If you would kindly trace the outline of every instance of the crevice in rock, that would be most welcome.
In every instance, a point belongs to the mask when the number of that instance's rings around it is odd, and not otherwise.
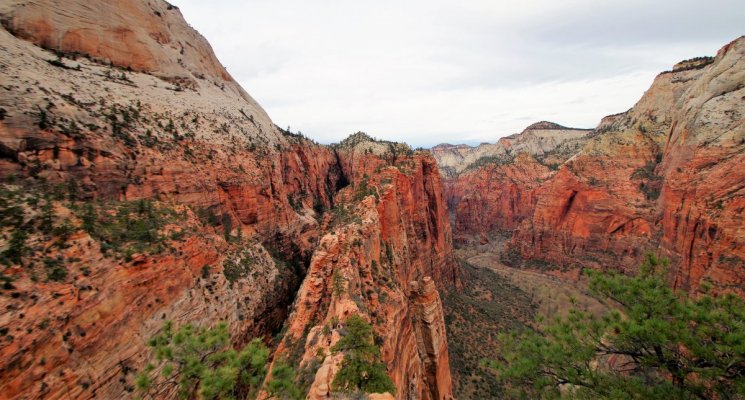
[[[571,209],[572,206],[578,192],[573,190],[567,201],[560,215],[559,221],[563,221]]]

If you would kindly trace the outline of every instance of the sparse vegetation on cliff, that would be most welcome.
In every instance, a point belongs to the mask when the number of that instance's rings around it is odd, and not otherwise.
[[[656,175],[655,171],[657,166],[661,161],[662,155],[658,154],[654,160],[649,162],[642,167],[636,169],[632,174],[631,179],[640,181],[639,186],[640,191],[644,194],[647,200],[655,200],[659,197],[661,189],[663,177]]]
[[[267,363],[269,359],[269,350],[260,339],[254,339],[239,350],[233,349],[227,324],[221,323],[210,329],[197,328],[189,323],[176,329],[171,321],[167,321],[155,336],[146,343],[152,350],[152,363],[146,365],[143,371],[138,374],[136,382],[138,389],[145,398],[160,398],[170,393],[176,392],[180,398],[221,399],[238,399],[255,398],[262,386],[267,370]],[[280,398],[298,399],[299,391],[293,383],[294,371],[285,364],[278,362],[274,369],[265,389],[273,396]]]
[[[481,157],[465,168],[464,170],[467,171],[475,170],[482,167],[490,165],[496,165],[494,166],[510,164],[514,161],[514,157],[510,155],[496,155],[494,156],[485,156]]]
[[[110,249],[128,259],[135,253],[145,253],[154,254],[165,250],[165,242],[169,237],[162,232],[165,225],[181,219],[180,215],[167,206],[143,199],[137,201],[102,204],[87,203],[78,213],[83,222],[83,226],[90,235],[101,242],[102,250],[106,251]]]
[[[380,361],[380,350],[374,342],[373,327],[357,314],[352,314],[344,323],[344,335],[331,350],[335,352],[344,352],[344,359],[341,364],[341,368],[334,378],[333,386],[336,391],[346,392],[384,393],[382,392],[396,393],[396,388],[387,373],[385,365]]]
[[[731,294],[712,296],[705,293],[694,299],[670,288],[665,279],[667,262],[649,254],[636,277],[594,272],[590,273],[591,287],[596,294],[618,305],[619,309],[598,317],[586,311],[573,309],[566,318],[559,318],[540,332],[526,331],[500,336],[503,351],[498,360],[487,362],[509,389],[509,394],[518,398],[593,398],[598,399],[637,398],[654,399],[739,398],[745,394],[745,304],[741,298]]]

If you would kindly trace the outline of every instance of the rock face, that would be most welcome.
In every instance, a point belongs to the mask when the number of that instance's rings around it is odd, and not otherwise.
[[[442,303],[434,283],[430,277],[424,277],[421,285],[414,281],[409,284],[411,291],[410,297],[413,304],[414,326],[419,354],[424,363],[424,376],[427,386],[434,389],[427,394],[433,399],[443,399],[452,398],[452,392],[444,318]]]
[[[407,147],[385,142],[375,142],[359,136],[352,141],[343,142],[337,149],[350,185],[339,193],[328,233],[322,237],[288,321],[287,333],[277,351],[277,358],[289,358],[290,363],[300,365],[309,378],[310,399],[330,398],[333,380],[342,358],[330,350],[339,338],[340,322],[352,314],[359,314],[372,323],[382,342],[381,353],[397,389],[396,399],[452,399],[451,384],[442,309],[435,285],[458,285],[459,279],[450,244],[450,232],[440,179],[434,160],[425,152],[414,153]]]
[[[671,279],[675,286],[687,290],[696,290],[703,280],[712,282],[717,290],[742,292],[745,234],[745,227],[742,223],[745,132],[742,122],[745,87],[745,39],[740,38],[721,49],[715,58],[678,64],[671,72],[660,74],[640,101],[629,112],[604,120],[596,130],[600,133],[586,144],[582,151],[563,166],[557,175],[541,187],[535,214],[520,227],[513,240],[524,256],[565,264],[573,263],[606,268],[631,269],[638,263],[641,253],[647,250],[659,252],[672,259]]]
[[[558,166],[577,152],[592,131],[564,127],[554,123],[544,121],[533,124],[520,133],[504,138],[493,144],[482,144],[476,147],[445,145],[438,145],[431,149],[444,176],[446,197],[454,221],[453,226],[456,242],[467,243],[475,238],[483,244],[487,239],[488,233],[495,230],[513,231],[523,219],[532,215],[537,200],[535,189],[553,174]]]
[[[721,49],[715,58],[701,58],[685,61],[657,77],[651,87],[633,108],[626,112],[604,118],[594,132],[557,147],[559,157],[554,150],[535,157],[550,170],[500,156],[490,165],[479,165],[446,181],[449,205],[455,214],[455,236],[480,235],[495,229],[515,229],[508,258],[518,264],[527,259],[567,267],[579,266],[633,271],[646,251],[653,251],[672,259],[671,282],[678,288],[694,292],[703,281],[710,281],[717,290],[744,294],[742,269],[745,264],[745,228],[743,224],[745,129],[743,122],[745,83],[745,38],[739,38]],[[446,168],[453,165],[449,158],[438,157]],[[534,149],[541,147],[529,145],[523,148]],[[434,148],[435,155],[444,150]]]
[[[196,87],[199,80],[219,86],[224,85],[231,91],[242,94],[255,108],[260,109],[235,82],[216,58],[208,42],[185,22],[178,8],[161,0],[126,0],[114,2],[96,0],[83,3],[54,0],[44,0],[31,2],[11,0],[0,6],[0,20],[7,31],[38,46],[68,54],[75,53],[94,59],[102,63],[150,74],[187,87]]]
[[[39,202],[51,204],[54,230],[72,231],[60,240],[56,234],[32,233],[20,262],[2,268],[8,283],[0,296],[0,306],[7,311],[0,318],[4,338],[0,347],[0,392],[3,398],[133,398],[134,377],[149,355],[144,343],[168,320],[205,326],[226,321],[237,346],[258,335],[269,337],[278,332],[291,310],[295,316],[307,289],[317,284],[315,270],[328,270],[337,264],[323,247],[347,233],[337,253],[361,263],[378,260],[376,280],[364,288],[376,292],[388,281],[405,283],[396,293],[406,294],[407,283],[430,275],[439,286],[457,283],[447,212],[436,163],[426,154],[399,154],[403,147],[385,144],[380,156],[322,146],[276,127],[260,106],[237,85],[218,62],[206,41],[187,25],[176,8],[162,1],[46,1],[8,1],[0,5],[0,56],[7,81],[0,89],[0,175],[9,182],[3,189],[47,199],[53,188],[74,187],[67,195]],[[449,394],[447,352],[442,347],[422,350],[416,336],[422,328],[421,338],[438,338],[433,327],[414,328],[415,308],[402,314],[389,306],[390,326],[376,325],[376,329],[386,334],[385,361],[400,390],[440,398]],[[162,226],[163,249],[135,253],[116,250],[95,232],[86,231],[83,210],[91,203],[103,214],[144,199],[178,219]],[[370,237],[357,233],[345,215],[333,226],[340,201],[372,219],[361,226]],[[355,196],[352,188],[366,180],[381,198]],[[56,259],[67,272],[51,280],[44,267]],[[39,218],[37,210],[18,200],[27,225]],[[8,248],[11,231],[3,226],[0,249]],[[388,177],[392,182],[373,181],[372,175]],[[366,247],[350,246],[363,239]],[[421,318],[432,318],[432,309]]]
[[[552,156],[547,162],[553,164],[559,163],[579,149],[584,140],[592,131],[587,129],[568,128],[552,122],[542,121],[533,124],[526,128],[523,132],[502,138],[495,143],[483,143],[477,146],[441,144],[433,147],[431,151],[445,177],[454,178],[465,171],[475,169],[482,165],[498,161],[503,163],[509,161],[519,154],[524,153],[542,158]]]
[[[537,201],[535,189],[552,174],[551,170],[526,153],[520,153],[513,161],[506,164],[490,164],[461,174],[455,178],[447,179],[445,186],[449,209],[453,211],[456,241],[467,243],[472,236],[478,237],[483,244],[487,239],[488,233],[495,230],[504,231],[514,230],[524,218],[531,216]]]

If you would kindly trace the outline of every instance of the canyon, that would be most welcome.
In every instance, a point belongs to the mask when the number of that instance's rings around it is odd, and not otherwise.
[[[396,392],[368,393],[369,398],[438,400],[488,395],[466,387],[467,376],[455,371],[450,359],[466,364],[473,375],[479,361],[461,352],[485,345],[496,329],[530,326],[532,315],[556,313],[528,292],[560,290],[563,304],[586,268],[633,273],[647,250],[671,259],[669,279],[672,286],[693,293],[706,287],[743,296],[745,257],[745,128],[742,115],[745,96],[745,37],[729,43],[714,57],[688,60],[659,75],[633,109],[604,118],[595,129],[570,128],[542,120],[520,133],[476,146],[442,144],[425,151],[357,132],[339,143],[324,145],[275,125],[261,106],[225,71],[206,40],[185,21],[178,8],[160,0],[95,1],[9,0],[0,5],[0,68],[4,76],[0,91],[0,246],[3,266],[0,299],[0,398],[137,398],[136,375],[146,369],[151,356],[147,343],[167,321],[206,327],[225,322],[236,349],[259,336],[272,350],[269,374],[281,361],[294,367],[298,387],[309,400],[340,397],[334,384],[346,357],[334,347],[347,333],[344,322],[357,315],[372,326],[375,347]],[[477,302],[487,303],[487,317],[469,318]],[[581,301],[599,308],[587,295]]]
[[[431,149],[438,162],[446,169],[445,188],[448,204],[453,215],[455,244],[486,244],[491,233],[506,232],[511,238],[502,258],[509,265],[578,273],[583,268],[633,272],[646,252],[663,255],[671,260],[670,280],[674,287],[690,292],[698,291],[702,284],[711,285],[718,291],[743,294],[742,268],[745,264],[743,214],[743,158],[745,146],[742,106],[745,85],[742,56],[745,51],[745,39],[740,38],[723,47],[715,57],[706,57],[685,61],[658,75],[643,97],[629,111],[604,118],[594,130],[558,129],[559,125],[543,122],[535,124],[519,134],[475,147],[443,145]],[[519,148],[509,144],[516,142],[530,143]]]
[[[53,231],[63,225],[69,232],[63,240],[53,233],[32,231],[23,256],[7,270],[0,322],[4,333],[0,385],[4,398],[109,398],[136,397],[134,379],[150,357],[145,343],[167,321],[207,326],[226,321],[236,346],[260,335],[270,343],[281,330],[274,359],[288,356],[303,374],[307,390],[322,399],[330,396],[328,384],[342,357],[327,350],[339,339],[340,322],[353,312],[372,322],[381,341],[381,356],[398,390],[396,398],[446,399],[452,397],[442,309],[437,289],[459,284],[439,172],[431,155],[400,144],[374,141],[361,133],[336,146],[320,146],[301,136],[276,127],[261,107],[224,71],[205,40],[185,23],[178,9],[162,1],[102,2],[44,2],[5,2],[1,9],[3,74],[11,79],[2,88],[0,136],[4,193],[21,214],[21,225],[32,225],[39,214],[29,203],[39,199],[51,209]],[[121,218],[132,204],[168,215],[156,235],[163,241],[161,249],[139,246],[133,238],[118,249],[103,224],[86,232],[81,206],[92,204],[101,220],[113,214]],[[51,188],[75,186],[74,194],[49,198]],[[331,275],[341,277],[343,289],[333,292]],[[315,360],[320,346],[328,352],[325,359]]]

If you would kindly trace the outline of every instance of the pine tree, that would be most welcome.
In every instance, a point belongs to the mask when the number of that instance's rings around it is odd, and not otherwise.
[[[188,324],[175,331],[172,322],[167,322],[156,336],[149,340],[148,344],[153,350],[155,364],[148,364],[143,372],[138,375],[137,386],[147,397],[158,398],[175,389],[181,398],[222,399],[238,399],[253,398],[260,388],[266,374],[266,365],[270,350],[258,339],[254,339],[239,351],[234,350],[230,345],[230,337],[226,323],[221,323],[211,329],[201,329]]]
[[[28,236],[27,232],[21,227],[16,227],[13,232],[9,241],[8,248],[3,252],[2,256],[12,264],[21,264],[22,258],[27,253],[26,239],[27,241]]]
[[[345,335],[331,348],[333,352],[341,351],[345,353],[341,368],[335,377],[332,384],[335,390],[346,392],[361,391],[367,393],[381,393],[385,392],[396,393],[396,388],[387,373],[385,365],[379,360],[380,354],[379,348],[375,345],[372,326],[356,313],[347,318],[344,324]]]
[[[266,390],[272,398],[283,399],[300,399],[304,397],[301,393],[300,389],[294,384],[295,376],[295,372],[292,367],[283,361],[277,361],[271,371],[271,378],[267,384]]]
[[[741,298],[730,294],[714,296],[705,293],[694,297],[672,290],[665,280],[667,262],[649,254],[637,277],[589,272],[591,288],[596,294],[618,305],[618,309],[597,318],[586,311],[573,309],[566,318],[559,318],[542,331],[514,332],[500,337],[502,351],[501,359],[486,362],[505,384],[510,394],[518,398],[578,398],[611,399],[621,398],[674,399],[742,398],[745,394],[745,304]]]

